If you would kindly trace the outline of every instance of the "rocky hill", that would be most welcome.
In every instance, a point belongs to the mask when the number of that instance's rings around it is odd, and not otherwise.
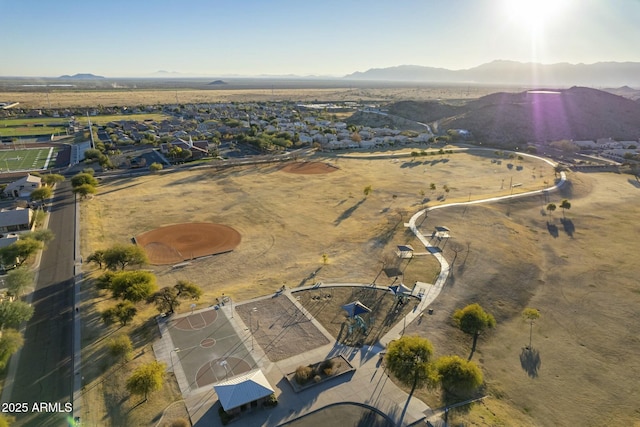
[[[433,102],[403,102],[392,104],[387,108],[395,115],[430,124],[436,130],[442,133],[449,129],[469,129],[478,141],[494,144],[521,144],[538,141],[552,141],[564,139],[583,140],[591,140],[610,137],[615,139],[636,140],[640,137],[640,103],[611,93],[584,87],[575,87],[564,90],[542,90],[517,93],[498,93],[485,96],[459,107]]]

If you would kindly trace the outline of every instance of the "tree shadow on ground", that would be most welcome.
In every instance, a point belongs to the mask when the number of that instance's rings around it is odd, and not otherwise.
[[[541,365],[541,359],[538,351],[532,347],[523,347],[522,351],[520,355],[520,360],[521,366],[526,373],[532,378],[536,378],[538,375],[538,371]]]
[[[575,226],[571,219],[562,218],[561,221],[564,231],[568,236],[573,237],[573,235],[575,231]]]
[[[367,198],[363,198],[351,207],[345,210],[334,222],[335,225],[340,225],[340,223],[351,216],[366,199]]]
[[[552,237],[557,238],[559,235],[558,227],[554,224],[547,221],[547,229],[549,233]]]

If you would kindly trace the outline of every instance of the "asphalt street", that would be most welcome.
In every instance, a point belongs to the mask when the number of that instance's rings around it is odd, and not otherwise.
[[[66,426],[73,391],[72,340],[73,305],[74,243],[75,202],[70,183],[66,181],[58,185],[50,209],[49,228],[54,233],[55,237],[42,254],[38,278],[33,295],[32,304],[34,308],[34,315],[27,324],[25,332],[25,342],[20,355],[10,400],[11,402],[28,403],[26,412],[11,414],[17,418],[17,426]],[[45,409],[41,412],[34,410],[34,404]]]

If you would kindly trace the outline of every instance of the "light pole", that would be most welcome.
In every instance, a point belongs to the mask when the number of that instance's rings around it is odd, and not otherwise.
[[[228,363],[226,359],[223,360],[217,363],[225,369],[225,379],[228,379],[228,370],[227,365],[228,367]]]
[[[172,355],[175,351],[177,357],[177,353],[178,353],[182,350],[178,347],[176,347],[170,351],[170,358],[171,362],[172,370],[174,373],[175,376],[175,371],[173,359]]]

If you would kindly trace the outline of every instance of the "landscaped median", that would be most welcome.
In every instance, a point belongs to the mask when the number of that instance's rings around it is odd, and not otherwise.
[[[345,374],[352,372],[356,370],[342,355],[318,362],[310,364],[306,366],[300,366],[293,372],[284,375],[296,393],[300,392],[309,388]]]

